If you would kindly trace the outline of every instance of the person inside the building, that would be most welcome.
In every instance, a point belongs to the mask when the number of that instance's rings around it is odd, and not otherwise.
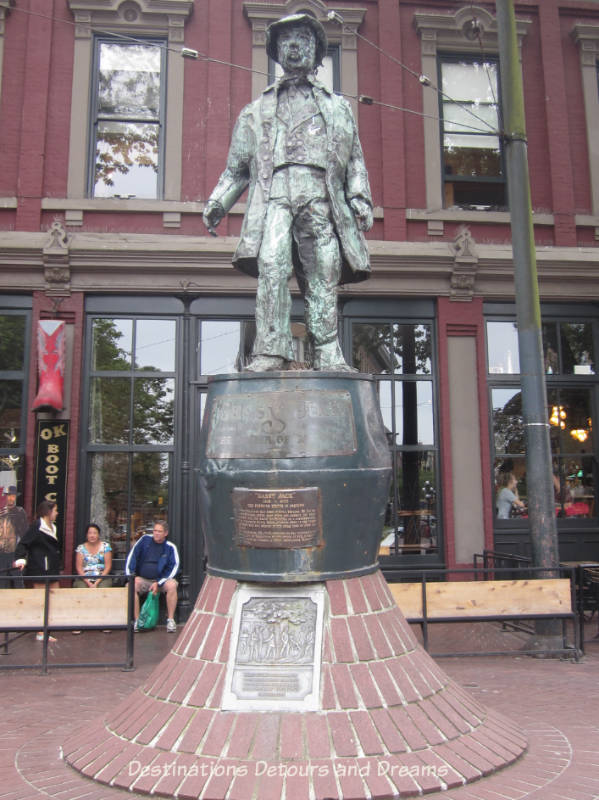
[[[140,595],[145,595],[149,592],[154,593],[161,592],[166,594],[167,617],[166,630],[173,633],[177,630],[174,617],[177,604],[177,592],[178,584],[175,577],[179,569],[179,554],[176,546],[167,540],[169,530],[166,522],[158,519],[154,524],[152,534],[145,534],[137,541],[127,557],[125,570],[127,575],[135,575],[135,630],[137,630],[137,620],[140,609]]]
[[[37,518],[18,543],[15,550],[15,560],[12,566],[22,571],[25,576],[32,576],[33,588],[44,588],[46,583],[35,579],[44,576],[58,576],[61,568],[61,544],[58,539],[55,521],[58,515],[58,508],[55,502],[44,500],[39,505],[37,509]],[[59,589],[59,581],[50,581],[50,589]],[[39,631],[36,636],[37,641],[43,641],[43,633]],[[55,637],[49,636],[49,641],[56,641]]]
[[[500,485],[496,501],[497,519],[509,519],[513,510],[520,513],[526,511],[526,505],[518,498],[517,479],[513,472],[505,472],[500,474]]]

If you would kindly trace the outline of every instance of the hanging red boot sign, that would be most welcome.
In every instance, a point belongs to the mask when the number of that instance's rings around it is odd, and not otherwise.
[[[38,391],[33,403],[33,410],[52,409],[59,411],[63,409],[64,368],[65,344],[65,322],[54,320],[40,320],[38,324],[38,368],[39,384]]]

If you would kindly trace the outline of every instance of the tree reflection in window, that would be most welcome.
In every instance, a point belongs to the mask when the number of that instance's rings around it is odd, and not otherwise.
[[[436,483],[436,462],[432,367],[432,326],[429,324],[390,322],[353,322],[352,327],[352,351],[353,365],[363,372],[375,375],[380,408],[391,452],[393,468],[393,477],[385,523],[385,541],[389,541],[389,554],[416,555],[436,552],[439,546],[437,525],[438,515]]]
[[[520,389],[510,388],[497,388],[492,390],[492,408],[494,441],[496,453],[525,454],[525,432],[522,413],[522,397]]]
[[[112,543],[117,557],[124,557],[131,543],[151,526],[154,517],[168,517],[169,482],[174,436],[176,321],[172,319],[128,318],[96,318],[91,321],[91,358],[89,426],[91,492],[90,501],[90,518],[99,523]]]
[[[123,196],[127,197],[154,198],[159,196],[158,183],[162,117],[161,86],[164,70],[164,48],[158,43],[137,44],[98,40],[97,52],[96,110],[94,124],[93,168],[92,192],[95,197]]]
[[[416,324],[380,323],[355,323],[352,327],[353,364],[362,372],[373,374],[400,374],[431,375],[431,325]]]
[[[554,498],[558,517],[590,517],[595,514],[594,493],[594,458],[592,428],[592,394],[589,388],[549,388],[548,389],[548,418],[553,466]],[[515,387],[492,388],[492,414],[495,457],[495,487],[497,491],[501,485],[501,476],[512,472],[518,481],[518,488],[521,500],[526,500],[526,443],[522,412],[522,391]]]
[[[90,442],[107,444],[167,444],[173,442],[174,428],[174,377],[150,374],[162,372],[161,366],[174,368],[175,322],[171,320],[120,320],[97,318],[93,320],[92,347],[92,361],[96,374],[90,381]],[[160,366],[139,362],[139,357],[147,358],[149,352],[158,359]],[[97,373],[122,373],[116,376]],[[143,376],[139,373],[151,373]],[[126,371],[128,376],[121,375]]]
[[[18,447],[22,444],[21,437],[21,421],[23,406],[24,363],[25,357],[25,336],[26,316],[21,314],[1,314],[0,319],[0,449],[11,450]]]

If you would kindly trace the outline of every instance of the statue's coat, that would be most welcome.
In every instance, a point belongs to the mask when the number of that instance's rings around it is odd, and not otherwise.
[[[263,236],[266,206],[269,199],[273,173],[273,156],[277,127],[280,123],[277,117],[277,100],[280,81],[267,87],[259,98],[245,107],[240,114],[234,130],[226,166],[208,202],[218,201],[227,213],[249,185],[248,201],[239,244],[233,258],[235,266],[254,277],[258,276],[257,260]],[[353,198],[361,198],[373,207],[366,168],[351,107],[345,99],[332,93],[316,80],[309,78],[314,97],[326,126],[327,149],[325,178],[335,229],[340,242],[343,264],[340,283],[360,281],[369,277],[370,269],[368,250],[364,235],[358,226],[348,202]],[[294,251],[294,266],[301,269],[297,256]]]

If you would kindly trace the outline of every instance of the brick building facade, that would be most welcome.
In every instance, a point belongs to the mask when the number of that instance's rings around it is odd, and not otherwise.
[[[375,225],[368,235],[373,273],[369,281],[339,291],[341,337],[347,359],[375,375],[396,472],[386,520],[383,566],[391,572],[408,566],[465,566],[486,547],[522,554],[528,553],[527,519],[496,517],[496,496],[511,474],[523,499],[526,492],[512,258],[502,151],[497,29],[494,3],[396,0],[290,0],[286,3],[224,0],[0,0],[0,376],[0,505],[10,484],[18,483],[19,501],[31,517],[40,486],[39,424],[67,422],[68,444],[60,465],[64,480],[61,513],[67,572],[87,520],[97,520],[120,558],[153,517],[168,516],[193,595],[201,582],[203,553],[195,471],[197,434],[209,374],[235,370],[251,348],[255,282],[235,271],[230,263],[245,208],[243,197],[212,239],[200,223],[203,206],[224,165],[236,115],[275,77],[264,48],[266,25],[289,12],[308,11],[324,23],[330,41],[323,79],[350,99],[356,114],[375,204]],[[561,558],[598,558],[599,539],[595,496],[598,385],[594,355],[599,349],[599,138],[599,2],[592,0],[524,0],[515,7],[523,76]],[[67,349],[63,411],[32,411],[37,384],[36,335],[39,320],[65,320]],[[306,357],[299,296],[293,308],[298,361]]]

